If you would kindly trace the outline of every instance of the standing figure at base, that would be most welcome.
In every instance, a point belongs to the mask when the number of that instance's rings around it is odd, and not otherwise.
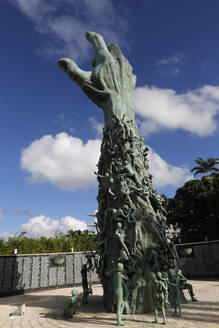
[[[88,271],[87,266],[88,265],[84,264],[83,263],[81,271],[82,281],[83,295],[83,299],[82,303],[85,304],[87,304],[88,303],[87,298],[90,293],[92,296],[92,289],[91,284],[88,288],[87,273]]]
[[[124,278],[125,280],[129,279],[125,276],[124,272],[124,268],[122,263],[117,263],[116,267],[111,271],[106,274],[109,276],[112,274],[113,286],[114,300],[116,307],[117,323],[120,327],[125,325],[123,321],[122,320],[122,316],[124,308],[125,306],[126,308],[126,314],[129,311],[127,302],[124,300],[123,283]]]
[[[168,284],[169,282],[167,274],[165,272],[161,273],[162,272],[157,272],[156,277],[157,275],[157,279],[163,283],[165,287],[166,288],[164,292],[165,300],[165,305],[166,307],[169,306],[169,302],[168,297],[169,299]]]
[[[152,296],[154,307],[154,323],[158,323],[158,311],[160,310],[162,311],[163,319],[163,324],[166,324],[165,305],[165,294],[167,293],[167,289],[165,285],[161,280],[157,280],[156,274],[152,272],[151,274],[152,284]]]
[[[168,273],[169,282],[168,284],[170,288],[170,297],[172,300],[174,308],[175,309],[174,316],[176,316],[180,317],[181,315],[181,293],[180,282],[180,278],[178,274],[175,270],[171,268]],[[178,313],[177,311],[178,308]]]

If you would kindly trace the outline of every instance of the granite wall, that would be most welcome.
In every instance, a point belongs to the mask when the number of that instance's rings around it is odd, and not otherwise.
[[[25,255],[16,255],[0,256],[0,297],[12,293],[17,293],[21,291],[52,287],[52,288],[72,286],[74,285],[81,284],[81,276],[80,272],[82,264],[86,262],[85,257],[86,253],[75,253],[43,254]],[[88,282],[96,283],[99,282],[99,278],[95,272],[88,272]],[[54,265],[54,258],[60,257],[63,262],[60,266]]]
[[[180,259],[180,268],[182,269],[183,273],[186,277],[196,278],[215,277],[219,278],[219,240],[215,241],[211,241],[192,243],[182,244],[176,245],[177,251],[179,255]],[[185,257],[186,249],[191,251],[187,251],[188,253],[190,252],[192,253],[186,256]]]
[[[0,256],[0,297],[12,293],[18,293],[27,290],[31,290],[43,288],[54,288],[72,286],[81,284],[81,276],[80,272],[82,264],[86,262],[85,257],[86,253],[77,252],[77,253],[42,254],[26,255],[16,255]],[[219,277],[219,241],[212,241],[208,242],[190,243],[176,245],[177,251],[180,258],[180,266],[185,276],[193,278]],[[88,272],[88,281],[94,283],[98,283],[99,281],[98,275],[94,272]],[[63,263],[59,266],[54,265],[53,259],[57,257],[65,258],[64,259]],[[185,256],[186,249],[190,249],[191,254]]]

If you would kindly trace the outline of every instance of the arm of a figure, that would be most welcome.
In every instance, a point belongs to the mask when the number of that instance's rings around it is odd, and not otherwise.
[[[187,280],[185,276],[181,273],[182,274],[179,274],[180,277],[183,282],[186,282]]]
[[[130,254],[128,249],[125,243],[121,240],[121,243],[126,252],[129,257],[130,257]]]
[[[123,248],[124,248],[128,256],[129,258],[130,256],[130,254],[128,249],[126,245],[122,239],[120,232],[117,231],[116,230],[115,235],[121,244]]]
[[[178,287],[177,284],[172,283],[168,282],[168,285],[175,287]]]

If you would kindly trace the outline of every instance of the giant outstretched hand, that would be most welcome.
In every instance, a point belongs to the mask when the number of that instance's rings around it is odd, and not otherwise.
[[[58,64],[61,69],[68,74],[69,77],[79,85],[91,100],[95,102],[98,106],[102,108],[104,106],[103,102],[108,88],[105,84],[104,79],[100,72],[106,64],[114,60],[108,49],[103,38],[100,34],[93,32],[86,32],[86,39],[92,43],[95,53],[95,57],[92,63],[94,67],[94,71],[84,71],[79,68],[76,63],[71,60],[67,58],[63,58],[59,60]]]
[[[135,86],[136,78],[132,72],[132,68],[125,57],[122,54],[118,46],[114,44],[107,46],[103,38],[100,34],[93,32],[86,32],[86,39],[92,43],[95,52],[95,56],[92,62],[94,69],[93,71],[84,71],[79,68],[75,62],[67,58],[63,58],[59,60],[58,65],[63,71],[67,73],[71,80],[77,83],[85,93],[96,105],[104,110],[105,118],[105,124],[110,126],[112,123],[112,118],[114,114],[121,119],[126,113],[127,119],[134,120],[134,112],[131,106],[131,98],[133,94]]]

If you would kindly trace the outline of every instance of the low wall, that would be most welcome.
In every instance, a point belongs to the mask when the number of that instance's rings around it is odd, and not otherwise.
[[[180,259],[180,268],[182,269],[183,273],[186,277],[198,278],[213,277],[219,277],[219,240],[211,241],[191,243],[182,244],[176,245],[177,251],[179,255]],[[184,249],[191,249],[191,254],[185,257],[184,254]]]
[[[80,271],[82,266],[86,261],[85,257],[86,253],[78,252],[74,253],[36,254],[26,255],[10,255],[0,256],[0,297],[12,293],[16,293],[24,291],[45,288],[51,288],[72,286],[81,284],[81,275]],[[219,241],[200,242],[175,245],[180,258],[180,266],[185,276],[193,278],[219,277]],[[88,272],[88,282],[97,283],[100,281],[96,272]],[[58,256],[59,257],[64,257],[64,262],[59,266],[55,266],[53,263],[53,258]],[[184,252],[185,249],[190,249],[191,254],[185,257]]]
[[[12,255],[0,256],[0,296],[9,295],[7,294],[21,292],[27,290],[31,290],[43,288],[66,287],[81,284],[81,275],[80,271],[82,266],[86,261],[85,257],[86,253],[76,252],[78,253],[41,254],[21,255]],[[98,275],[94,272],[88,272],[88,282],[96,283],[99,282]],[[53,259],[58,256],[64,258],[64,262],[59,266],[54,265]]]

